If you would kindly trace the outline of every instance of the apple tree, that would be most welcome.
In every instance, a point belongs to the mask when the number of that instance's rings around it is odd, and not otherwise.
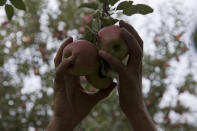
[[[121,2],[117,0],[110,0],[106,1],[102,0],[97,1],[69,0],[59,0],[55,1],[45,0],[24,0],[25,11],[19,10],[13,0],[0,0],[1,10],[5,9],[6,3],[13,7],[15,13],[8,14],[9,21],[6,15],[0,19],[0,95],[0,130],[5,130],[14,131],[18,130],[22,131],[31,130],[39,131],[44,129],[48,124],[53,108],[53,89],[54,67],[53,59],[56,52],[62,41],[68,36],[72,36],[76,39],[81,38],[94,42],[96,38],[96,33],[101,27],[114,24],[119,20],[123,18],[132,18],[135,13],[145,14],[152,12],[152,8],[142,4],[136,4],[135,1],[127,1]],[[181,10],[172,3],[172,6],[164,6],[173,10],[167,10],[161,7],[160,13],[161,19],[157,22],[162,23],[156,28],[154,23],[150,22],[154,16],[154,13],[145,17],[149,21],[142,29],[146,37],[143,37],[144,41],[143,85],[144,98],[148,109],[158,129],[178,131],[181,130],[189,130],[193,131],[197,129],[196,125],[189,121],[189,117],[196,121],[195,112],[185,105],[181,98],[186,94],[195,96],[197,84],[194,72],[197,68],[195,67],[196,61],[192,57],[191,53],[184,39],[183,39],[188,23],[184,18],[184,10]],[[127,131],[131,129],[125,116],[120,110],[116,88],[109,97],[98,104],[82,123],[80,123],[76,129],[78,131]],[[182,76],[174,72],[178,65],[182,66],[184,63],[189,67],[184,70],[184,75]],[[84,87],[88,88],[89,91],[96,91],[82,76],[81,81]],[[171,92],[175,92],[176,95],[171,97]],[[175,79],[181,79],[177,84]],[[171,101],[165,101],[169,97]]]

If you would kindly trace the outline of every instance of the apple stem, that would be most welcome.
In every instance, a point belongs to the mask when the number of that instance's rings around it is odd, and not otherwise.
[[[109,12],[108,14],[107,5],[107,1],[109,0],[104,0],[103,6],[102,17],[105,17],[106,15],[110,16]],[[104,25],[102,21],[100,28],[100,29],[104,27]]]
[[[107,14],[107,6],[106,8],[107,4],[107,0],[104,0],[103,9],[102,15],[104,18],[105,14],[106,12]]]

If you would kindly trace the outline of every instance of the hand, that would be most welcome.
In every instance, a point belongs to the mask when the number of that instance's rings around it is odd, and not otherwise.
[[[142,106],[143,104],[143,100],[141,88],[142,72],[142,66],[143,46],[143,42],[133,27],[122,21],[120,21],[121,32],[121,36],[127,45],[129,49],[129,59],[127,65],[128,66],[123,65],[120,61],[108,53],[104,51],[99,51],[99,55],[105,59],[110,65],[118,74],[119,88],[118,87],[119,95],[120,105],[122,109],[125,113],[129,113],[131,109],[132,110],[137,106]]]
[[[104,51],[99,51],[99,55],[105,59],[109,64],[118,74],[118,82],[119,86],[118,90],[119,94],[119,99],[121,108],[128,118],[135,131],[142,131],[147,130],[147,131],[151,130],[156,130],[148,113],[144,103],[142,91],[142,68],[143,46],[143,41],[133,27],[123,21],[120,21],[121,32],[121,36],[127,45],[129,49],[129,58],[128,62],[126,66],[121,63],[121,61],[120,61],[108,53]]]
[[[106,89],[101,90],[96,93],[86,93],[83,89],[80,84],[80,80],[79,76],[77,76],[71,75],[66,73],[66,69],[70,66],[75,59],[75,58],[71,56],[70,58],[63,61],[62,62],[62,57],[63,49],[74,40],[70,37],[66,40],[65,40],[59,49],[56,56],[54,61],[55,63],[56,72],[55,76],[54,85],[54,115],[53,119],[50,123],[46,131],[60,131],[64,130],[69,131],[74,129],[74,127],[84,119],[95,105],[101,100],[108,96],[115,86],[115,83],[112,83],[110,87]]]

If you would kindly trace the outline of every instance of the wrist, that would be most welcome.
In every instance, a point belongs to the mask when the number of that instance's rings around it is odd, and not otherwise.
[[[54,117],[46,129],[46,131],[73,131],[76,126],[76,124],[75,124],[71,121],[66,120],[61,118],[55,117]]]
[[[143,102],[138,102],[140,101],[136,102],[132,102],[134,103],[131,102],[130,104],[125,105],[125,104],[121,106],[122,109],[125,114],[128,118],[128,119],[133,118],[133,117],[141,114],[145,114],[146,110],[146,108]]]
[[[76,125],[72,120],[66,120],[63,118],[64,119],[60,118],[55,118],[56,123],[55,121],[55,123],[59,126],[62,131],[63,129],[67,131],[73,131]]]
[[[127,117],[130,121],[138,117],[142,116],[146,116],[147,112],[146,114],[146,110],[144,106],[140,105],[137,106],[136,104],[134,107],[134,104],[130,110],[126,110],[125,113]]]
[[[125,113],[130,123],[134,130],[141,130],[156,131],[156,128],[150,115],[146,107],[145,108],[145,104],[144,106],[136,107],[128,113]]]

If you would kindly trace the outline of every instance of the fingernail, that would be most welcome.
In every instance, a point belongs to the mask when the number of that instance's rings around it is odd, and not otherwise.
[[[122,28],[122,24],[124,24],[124,21],[122,20],[120,20],[119,23]]]

